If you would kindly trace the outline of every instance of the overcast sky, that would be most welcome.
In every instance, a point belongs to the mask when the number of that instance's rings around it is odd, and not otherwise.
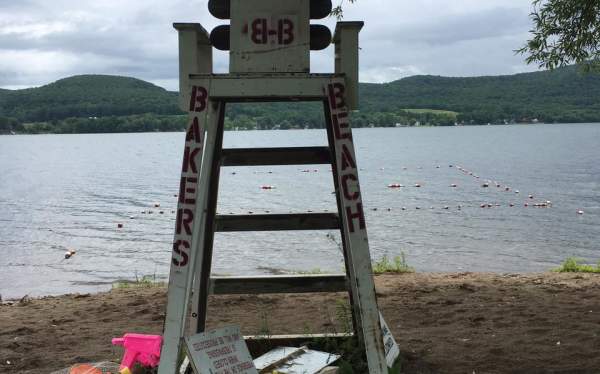
[[[223,22],[212,17],[207,10],[207,0],[0,0],[0,88],[20,88],[43,85],[68,76],[79,74],[109,74],[131,76],[146,80],[171,90],[178,87],[177,48],[177,33],[172,27],[172,22],[199,22],[208,30]],[[345,20],[365,20],[365,26],[361,34],[361,59],[360,80],[364,82],[387,82],[411,75],[424,74],[456,76],[501,75],[536,70],[535,66],[527,66],[521,56],[514,53],[527,39],[531,23],[528,16],[532,0],[359,0],[345,8]],[[312,72],[331,72],[333,68],[333,48],[311,54]],[[228,62],[226,53],[216,53],[216,72],[226,72]],[[335,19],[321,20],[333,29]]]

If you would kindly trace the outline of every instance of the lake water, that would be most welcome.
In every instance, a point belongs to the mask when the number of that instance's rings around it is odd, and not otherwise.
[[[356,129],[354,134],[372,257],[405,255],[409,263],[419,271],[480,271],[513,272],[543,271],[555,266],[568,256],[577,256],[594,263],[600,259],[600,124],[495,126],[435,128]],[[147,133],[136,134],[0,136],[0,293],[4,298],[93,291],[110,288],[112,281],[152,275],[163,281],[168,275],[176,202],[184,133]],[[218,211],[222,213],[335,211],[331,172],[327,165],[278,167],[222,168]],[[324,231],[260,233],[216,233],[213,272],[221,274],[255,274],[316,269],[338,272],[342,269],[342,256],[336,244]],[[327,144],[324,130],[227,132],[224,141],[226,147],[304,146]],[[78,251],[70,260],[63,259],[67,248]],[[552,207],[536,208],[533,204],[550,200]],[[392,189],[386,186],[397,182],[407,187]],[[478,175],[479,179],[459,170],[458,166]],[[276,186],[274,190],[260,190],[264,184]],[[480,186],[487,180],[493,181],[487,189]],[[494,207],[480,208],[489,202]]]

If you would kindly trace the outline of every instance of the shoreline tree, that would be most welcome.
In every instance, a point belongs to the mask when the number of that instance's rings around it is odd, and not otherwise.
[[[539,67],[544,67],[550,70],[575,63],[581,66],[586,71],[600,71],[600,0],[533,0],[533,10],[530,16],[533,22],[532,39],[528,40],[525,46],[516,51],[521,54],[527,55],[526,60],[528,64],[537,63]]]

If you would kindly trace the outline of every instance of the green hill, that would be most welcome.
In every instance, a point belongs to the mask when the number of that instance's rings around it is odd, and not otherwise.
[[[467,124],[525,122],[535,119],[546,122],[600,122],[600,75],[579,73],[574,66],[555,70],[512,75],[459,78],[432,76],[414,76],[383,84],[360,84],[360,111],[352,114],[353,126],[386,126],[423,124],[432,125],[452,125],[456,122]],[[0,90],[0,132],[103,132],[166,131],[181,130],[185,125],[185,116],[177,108],[177,94],[138,79],[103,75],[81,75],[63,79],[41,87],[19,90]],[[226,117],[226,128],[259,129],[304,127],[318,128],[323,126],[323,112],[320,103],[274,103],[265,105],[253,104],[229,105]]]
[[[394,111],[404,108],[425,108],[455,111],[459,113],[458,119],[480,123],[525,120],[535,118],[548,122],[573,122],[600,121],[600,74],[584,74],[577,71],[576,67],[572,66],[555,70],[502,76],[490,76],[467,78],[454,78],[434,76],[415,76],[384,84],[361,84],[361,110],[368,112]]]
[[[73,117],[100,117],[112,115],[117,116],[146,113],[167,114],[179,113],[176,104],[177,94],[164,89],[147,82],[134,78],[103,75],[81,75],[62,79],[50,84],[36,88],[0,92],[0,115],[14,118],[22,122],[32,122],[58,120]]]

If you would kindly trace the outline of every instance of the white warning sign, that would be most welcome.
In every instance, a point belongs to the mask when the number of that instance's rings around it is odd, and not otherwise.
[[[380,322],[382,334],[384,345],[385,354],[387,366],[391,368],[398,357],[400,352],[397,344],[392,334],[381,313],[379,313],[380,318]]]
[[[196,373],[201,374],[258,374],[242,335],[238,326],[229,326],[200,333],[186,338],[186,343],[189,356]]]

